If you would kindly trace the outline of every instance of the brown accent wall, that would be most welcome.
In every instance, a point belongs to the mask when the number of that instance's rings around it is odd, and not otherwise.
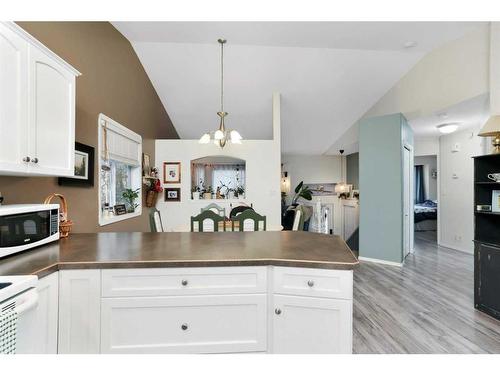
[[[69,206],[69,217],[74,221],[73,232],[120,231],[149,231],[148,211],[144,208],[142,216],[102,227],[98,226],[98,219],[97,122],[99,113],[103,113],[137,133],[143,137],[143,152],[148,153],[154,162],[154,138],[179,138],[171,121],[129,41],[108,22],[18,22],[19,25],[82,73],[76,82],[76,141],[93,146],[96,150],[95,175],[95,187],[89,188],[58,186],[56,177],[20,177],[0,176],[0,190],[5,198],[5,204],[26,203],[41,203],[48,194],[55,192],[61,193],[67,198]]]

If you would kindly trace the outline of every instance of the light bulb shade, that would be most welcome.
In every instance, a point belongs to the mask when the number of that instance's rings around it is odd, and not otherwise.
[[[231,142],[234,143],[241,144],[242,137],[239,133],[239,132],[235,130],[231,130],[230,134]]]
[[[224,134],[223,131],[219,130],[215,131],[214,135],[214,139],[216,140],[220,140],[224,138]]]
[[[452,123],[448,123],[450,124],[446,124],[438,125],[437,128],[441,134],[449,134],[455,132],[458,128],[458,124]]]
[[[339,194],[343,193],[347,193],[351,191],[351,189],[352,185],[341,182],[342,183],[337,183],[335,186],[335,193]]]
[[[478,135],[480,136],[487,137],[497,136],[500,132],[500,116],[498,115],[494,115],[496,116],[491,116],[481,129]]]
[[[283,193],[287,193],[287,195],[290,191],[290,177],[288,176],[286,177],[282,177],[281,180],[281,192]]]
[[[202,144],[206,144],[210,143],[210,135],[209,133],[205,133],[199,140],[199,143]]]

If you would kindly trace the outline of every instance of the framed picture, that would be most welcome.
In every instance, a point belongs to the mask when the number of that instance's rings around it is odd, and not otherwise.
[[[491,211],[494,212],[500,212],[500,190],[493,190],[492,193],[492,200]]]
[[[123,215],[127,213],[125,204],[118,204],[113,207],[115,215],[120,216],[118,215]]]
[[[174,183],[180,183],[181,181],[181,163],[179,162],[164,162],[163,165],[163,169],[164,177],[163,181],[165,184]]]
[[[74,175],[73,177],[58,177],[58,183],[61,186],[69,186],[90,187],[94,187],[94,147],[76,142],[75,145],[75,152]]]
[[[143,153],[142,156],[142,164],[143,176],[150,176],[151,174],[151,168],[150,159],[150,155],[148,154]]]
[[[181,199],[181,195],[180,188],[165,188],[165,201],[168,202],[179,202]]]

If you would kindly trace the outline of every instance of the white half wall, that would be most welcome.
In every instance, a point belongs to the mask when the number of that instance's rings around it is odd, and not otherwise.
[[[234,206],[241,202],[252,204],[257,212],[267,217],[267,230],[281,230],[280,179],[281,174],[280,162],[281,158],[280,135],[280,101],[279,94],[273,94],[273,140],[243,140],[241,145],[227,144],[223,150],[212,143],[208,144],[199,144],[197,140],[156,140],[155,149],[155,163],[160,172],[160,176],[163,182],[162,162],[181,162],[181,183],[163,185],[170,187],[181,187],[181,202],[165,202],[163,195],[158,199],[156,207],[161,212],[163,224],[165,231],[190,231],[190,217],[199,214],[201,208],[213,202],[225,208],[228,216],[231,202]],[[207,156],[228,156],[246,160],[246,185],[245,200],[191,200],[191,173],[190,166],[191,160]],[[216,118],[213,126],[217,125]]]
[[[480,126],[473,129],[442,136],[440,138],[439,168],[440,178],[439,200],[440,210],[439,224],[440,228],[440,245],[473,254],[474,223],[473,210],[473,156],[484,154],[484,139],[477,136]],[[459,151],[454,151],[455,144],[459,146]]]

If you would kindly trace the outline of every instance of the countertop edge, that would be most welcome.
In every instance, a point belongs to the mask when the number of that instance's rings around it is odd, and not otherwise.
[[[267,259],[253,259],[241,260],[237,259],[231,260],[177,260],[167,261],[163,260],[153,261],[112,261],[108,262],[104,261],[100,262],[57,262],[50,265],[39,270],[33,271],[31,274],[42,278],[61,270],[103,269],[146,268],[176,268],[199,267],[225,267],[248,266],[273,266],[288,267],[309,268],[339,270],[355,270],[359,265],[359,260],[355,263],[348,263],[301,260],[292,260],[274,259],[271,258]]]

